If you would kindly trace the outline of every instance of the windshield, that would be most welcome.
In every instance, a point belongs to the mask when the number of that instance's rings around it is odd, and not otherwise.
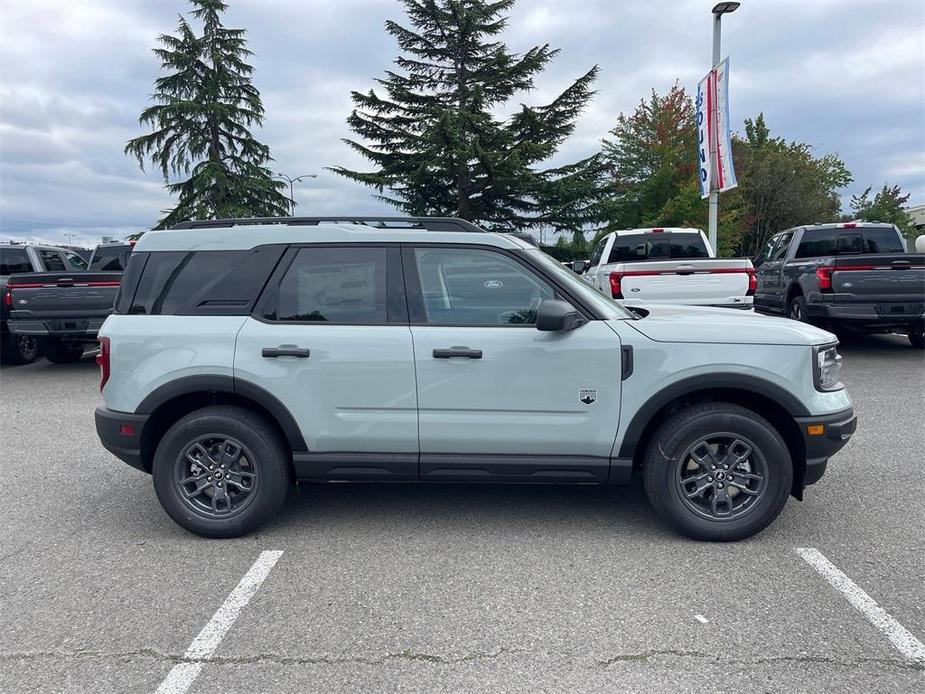
[[[549,255],[538,249],[530,249],[522,251],[532,259],[537,261],[549,272],[566,285],[569,291],[577,295],[585,302],[591,305],[607,319],[634,319],[636,316],[612,300],[608,299],[581,279],[572,271],[568,269]]]

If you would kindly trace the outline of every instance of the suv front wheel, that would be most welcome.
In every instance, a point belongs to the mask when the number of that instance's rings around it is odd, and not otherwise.
[[[244,535],[260,527],[279,511],[292,485],[292,473],[288,455],[276,431],[263,417],[247,409],[231,406],[215,406],[193,411],[174,424],[158,444],[152,470],[155,490],[160,503],[173,520],[190,532],[209,538],[229,538]]]
[[[730,403],[711,402],[687,407],[666,420],[655,433],[648,448],[643,470],[646,493],[657,512],[676,529],[691,538],[713,541],[734,541],[756,534],[769,525],[783,509],[791,489],[793,472],[789,450],[779,434],[766,420],[750,410]]]

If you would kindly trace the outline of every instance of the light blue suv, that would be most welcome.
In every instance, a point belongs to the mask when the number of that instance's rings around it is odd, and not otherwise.
[[[604,297],[542,251],[513,236],[484,232],[465,221],[439,218],[366,219],[292,218],[195,222],[143,235],[130,258],[114,311],[100,331],[103,406],[95,414],[103,446],[130,465],[152,474],[156,493],[166,512],[181,526],[206,537],[236,537],[262,525],[279,509],[295,481],[445,481],[621,484],[639,472],[654,508],[676,529],[696,539],[737,540],[763,530],[781,511],[788,498],[822,477],[828,458],[843,446],[857,425],[850,399],[839,381],[840,363],[834,335],[799,322],[719,309],[653,305],[629,310]]]

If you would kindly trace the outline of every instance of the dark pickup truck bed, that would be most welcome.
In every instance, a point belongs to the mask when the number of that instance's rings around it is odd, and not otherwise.
[[[907,334],[913,346],[921,347],[925,330],[925,255],[907,253],[900,233],[894,226],[878,223],[852,222],[802,227],[784,232],[774,237],[758,259],[755,304],[758,310],[786,315],[793,319],[818,323],[832,330],[871,333],[897,332]]]
[[[68,362],[79,358],[87,343],[95,342],[98,330],[108,315],[112,312],[122,272],[44,272],[16,274],[10,276],[7,286],[10,291],[10,309],[8,327],[12,334],[35,336],[39,339],[43,354],[52,362]]]

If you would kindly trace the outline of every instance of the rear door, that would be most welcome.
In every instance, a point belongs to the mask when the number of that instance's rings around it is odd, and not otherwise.
[[[282,401],[298,423],[308,448],[308,454],[296,456],[300,477],[349,479],[361,472],[368,478],[377,476],[386,479],[417,478],[418,437],[414,361],[411,337],[403,295],[399,246],[346,244],[294,247],[286,253],[265,290],[261,303],[239,331],[235,350],[234,375],[236,384],[243,381],[264,389]]]
[[[422,479],[495,480],[499,479],[605,481],[609,473],[609,459],[619,419],[621,358],[620,339],[604,321],[591,321],[576,330],[559,333],[535,330],[536,309],[542,301],[560,296],[552,281],[515,254],[484,246],[421,245],[403,248],[417,374]]]
[[[767,300],[767,306],[773,310],[780,311],[786,310],[785,302],[786,294],[786,287],[784,287],[783,274],[785,260],[787,256],[790,242],[793,237],[793,232],[785,232],[777,236],[774,247],[768,260],[762,263],[758,279],[759,289],[762,289]]]
[[[606,279],[602,277],[602,265],[607,263],[607,253],[614,235],[605,235],[599,242],[595,248],[589,260],[589,266],[583,276],[586,281],[600,291],[604,292],[607,296],[611,296],[607,290]]]

